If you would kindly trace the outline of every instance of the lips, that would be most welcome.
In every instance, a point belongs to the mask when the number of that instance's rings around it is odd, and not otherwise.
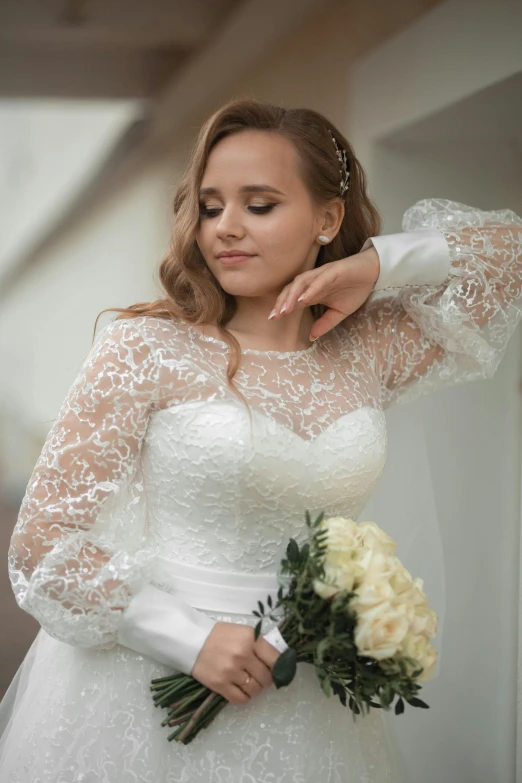
[[[253,255],[249,255],[243,254],[245,255],[236,254],[238,255],[233,255],[221,256],[217,258],[222,264],[227,265],[232,265],[244,262],[249,259],[253,257]]]

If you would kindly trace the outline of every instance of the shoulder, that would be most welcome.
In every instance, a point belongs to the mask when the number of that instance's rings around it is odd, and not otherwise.
[[[181,345],[186,339],[186,332],[183,322],[151,315],[140,315],[114,319],[103,327],[95,337],[94,345],[115,344],[131,346],[140,344],[147,347],[153,352],[159,349],[175,345],[177,341]]]

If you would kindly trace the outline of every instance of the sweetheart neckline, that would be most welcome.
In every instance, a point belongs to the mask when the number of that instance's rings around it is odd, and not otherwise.
[[[324,435],[330,432],[340,422],[345,420],[352,415],[364,410],[372,410],[384,417],[383,411],[368,404],[366,404],[341,415],[323,429],[318,435],[313,438],[304,438],[292,429],[268,414],[254,407],[252,409],[253,413],[270,423],[285,430],[300,441],[306,444],[310,444],[314,443]],[[237,409],[240,405],[233,400],[198,400],[177,405],[172,405],[159,410],[158,412],[174,411],[177,412],[189,407],[218,404],[232,405]]]

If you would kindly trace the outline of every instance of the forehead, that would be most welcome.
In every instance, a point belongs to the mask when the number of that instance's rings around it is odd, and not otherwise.
[[[254,183],[258,182],[273,185],[285,191],[303,187],[298,168],[299,160],[297,150],[291,141],[277,133],[248,130],[223,138],[212,150],[209,156],[200,187],[235,188],[247,183]]]

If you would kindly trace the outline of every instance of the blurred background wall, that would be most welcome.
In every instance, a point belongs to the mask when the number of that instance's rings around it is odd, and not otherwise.
[[[16,606],[7,577],[7,548],[21,498],[51,424],[90,347],[95,318],[103,308],[152,299],[160,294],[156,271],[169,239],[172,194],[199,125],[226,99],[249,95],[287,106],[308,106],[326,114],[349,137],[369,177],[370,191],[384,219],[384,234],[400,231],[403,211],[421,197],[445,197],[486,209],[510,208],[522,215],[522,9],[516,0],[349,0],[334,2],[314,0],[182,0],[165,5],[158,0],[97,3],[30,1],[0,6],[0,439],[1,536],[0,607],[4,639],[1,649],[0,688],[5,690],[40,626]],[[520,550],[521,338],[518,330],[494,379],[453,388],[388,412],[389,456],[382,482],[363,517],[383,520],[382,498],[396,498],[386,513],[398,528],[405,509],[422,520],[423,499],[408,500],[407,464],[417,445],[414,422],[420,422],[426,434],[442,529],[440,545],[446,567],[446,619],[439,676],[423,688],[430,711],[410,710],[392,721],[414,781],[437,783],[443,778],[460,783],[509,783],[522,778],[522,733],[517,709],[521,664],[518,635]],[[411,572],[429,575],[430,550],[421,537]],[[101,316],[99,327],[114,316]]]

